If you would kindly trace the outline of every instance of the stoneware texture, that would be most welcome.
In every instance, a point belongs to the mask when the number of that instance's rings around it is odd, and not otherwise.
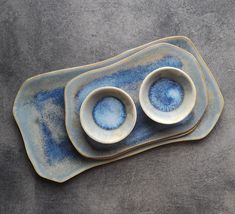
[[[0,213],[27,214],[55,213],[60,214],[163,214],[235,214],[234,200],[235,184],[235,137],[234,133],[235,107],[234,93],[235,89],[235,77],[234,73],[235,63],[235,16],[234,12],[235,6],[233,0],[206,0],[202,1],[188,0],[150,0],[146,1],[120,0],[98,0],[94,1],[68,0],[42,0],[38,1],[26,0],[0,0],[0,122]],[[225,108],[218,122],[212,132],[205,138],[197,142],[177,143],[157,148],[132,157],[90,170],[62,184],[57,184],[43,179],[36,174],[26,154],[23,140],[12,115],[12,107],[16,94],[24,80],[35,75],[49,71],[81,65],[88,64],[114,56],[126,50],[157,39],[172,35],[185,35],[191,38],[211,70],[218,82],[225,99]],[[190,134],[197,138],[205,127],[199,125],[197,131]],[[216,119],[210,114],[205,114],[207,120],[213,124]],[[210,94],[217,93],[217,87],[207,84],[210,89]],[[217,113],[220,107],[214,104]],[[218,99],[211,95],[209,99]]]
[[[109,145],[109,147],[117,143],[118,143],[129,135],[133,129],[136,123],[137,114],[135,105],[132,99],[125,91],[115,87],[100,87],[90,93],[83,102],[80,109],[80,118],[81,126],[88,136],[94,140],[94,144],[97,143],[98,147],[101,143],[101,146]]]
[[[59,94],[60,100],[64,100],[63,90],[67,82],[68,74],[72,78],[87,70],[91,70],[92,67],[101,66],[104,62],[98,64],[47,73],[29,79],[23,84],[15,100],[13,112],[16,120],[20,128],[24,140],[27,153],[35,169],[40,176],[58,182],[63,182],[84,171],[95,166],[114,161],[114,159],[109,161],[101,161],[99,162],[85,159],[76,152],[69,140],[64,125],[64,102],[59,110],[59,117],[62,122],[58,130],[58,124],[54,127],[52,126],[56,123],[49,123],[53,129],[53,133],[57,133],[56,137],[59,139],[59,143],[48,144],[58,147],[58,150],[48,148],[46,139],[39,136],[37,139],[33,134],[30,139],[29,136],[30,132],[27,130],[32,130],[32,125],[35,124],[37,128],[39,123],[32,123],[32,117],[22,117],[22,115],[29,114],[32,109],[32,102],[28,101],[34,98],[35,92],[31,90],[35,87],[36,93],[45,90],[46,85],[50,91],[53,83],[54,88],[62,87],[62,88]],[[182,138],[178,138],[174,141],[164,142],[166,143],[190,140],[196,140],[201,139],[208,135],[209,133],[215,125],[221,113],[223,106],[223,99],[218,86],[208,68],[202,59],[191,41],[184,37],[172,37],[155,41],[148,44],[126,52],[116,57],[119,62],[121,57],[126,57],[149,46],[164,42],[167,42],[178,46],[185,49],[193,54],[200,64],[206,80],[209,98],[209,102],[206,114],[203,115],[202,121],[193,133]],[[161,145],[164,143],[159,143],[145,148],[140,149],[126,155],[129,156],[155,146]],[[105,62],[105,66],[108,62],[112,63],[115,61],[115,57]],[[27,121],[31,124],[25,127]],[[52,112],[56,111],[53,107]],[[65,81],[62,77],[66,77]],[[56,145],[62,145],[59,147]],[[45,117],[40,117],[44,119]]]
[[[141,85],[139,92],[139,101],[142,108],[146,115],[150,118],[156,122],[166,124],[174,124],[179,122],[185,119],[192,111],[195,106],[196,102],[196,88],[190,76],[183,71],[179,69],[170,67],[164,67],[156,70],[149,74],[144,80]]]
[[[96,159],[107,159],[116,157],[126,152],[151,143],[173,138],[179,135],[182,135],[192,129],[201,119],[205,111],[207,104],[207,93],[203,75],[200,66],[194,57],[186,51],[170,44],[163,43],[161,44],[153,45],[135,54],[109,66],[91,71],[78,76],[67,83],[65,90],[65,108],[66,116],[65,121],[67,132],[71,141],[80,154],[86,157]],[[89,93],[93,90],[103,86],[111,86],[120,88],[126,91],[132,98],[136,104],[137,112],[137,122],[131,134],[121,141],[115,148],[107,150],[98,150],[92,146],[83,130],[81,126],[79,114],[81,105]],[[169,66],[179,68],[183,70],[191,77],[195,84],[197,91],[197,102],[191,114],[184,120],[176,124],[172,125],[159,124],[150,119],[143,111],[139,102],[139,89],[142,82],[145,77],[154,70],[164,66]]]

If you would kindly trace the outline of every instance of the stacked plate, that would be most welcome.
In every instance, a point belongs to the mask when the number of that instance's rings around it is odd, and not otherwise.
[[[224,103],[220,90],[211,72],[193,44],[187,37],[176,36],[161,39],[127,51],[117,56],[104,61],[89,65],[50,72],[33,77],[25,81],[21,87],[16,97],[13,109],[14,116],[22,134],[28,156],[38,174],[43,177],[56,182],[63,182],[84,171],[93,167],[115,161],[147,150],[162,145],[177,142],[198,140],[207,136],[215,125],[222,111]]]

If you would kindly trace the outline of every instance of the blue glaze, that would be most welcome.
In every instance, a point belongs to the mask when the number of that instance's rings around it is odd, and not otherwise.
[[[161,78],[153,83],[150,87],[149,92],[149,99],[152,105],[158,110],[165,112],[169,112],[174,110],[178,108],[181,104],[183,100],[184,96],[184,91],[181,85],[174,81],[166,78]]]
[[[166,56],[161,59],[153,63],[147,65],[134,67],[129,69],[121,70],[110,75],[105,76],[94,80],[89,83],[82,88],[76,95],[77,99],[77,107],[79,112],[81,105],[81,104],[88,94],[95,89],[100,87],[107,86],[112,86],[121,88],[124,87],[128,87],[129,90],[136,90],[137,83],[141,82],[148,74],[154,70],[159,69],[157,68],[168,66],[178,68],[182,68],[183,65],[181,61],[177,58],[172,56]]]
[[[77,152],[71,144],[67,135],[64,123],[64,86],[63,88],[59,88],[49,91],[44,91],[37,93],[34,97],[35,106],[40,115],[39,121],[44,143],[44,153],[50,165],[54,165],[59,161],[67,159],[72,159],[77,156]],[[138,83],[144,79],[147,74],[156,69],[165,66],[170,66],[180,68],[183,66],[180,60],[171,56],[167,56],[151,64],[119,71],[111,75],[100,78],[93,81],[82,88],[78,93],[76,97],[79,111],[82,102],[89,93],[98,87],[105,86],[125,87],[129,92],[137,90]],[[138,103],[137,104],[137,110],[138,114],[136,126],[131,134],[123,142],[124,144],[129,145],[136,144],[154,135],[158,130],[165,129],[166,127],[155,123],[149,120],[143,112]]]
[[[114,97],[105,97],[103,98],[97,102],[93,110],[93,118],[97,125],[104,129],[108,130],[112,130],[117,128],[121,126],[125,120],[126,116],[126,110],[124,104],[118,99]]]
[[[120,70],[112,74],[103,76],[94,80],[87,84],[77,93],[76,98],[77,108],[77,112],[79,112],[82,103],[89,93],[95,89],[100,87],[107,86],[119,87],[127,91],[132,96],[138,96],[139,85],[148,74],[153,71],[161,67],[168,66],[177,68],[181,69],[183,66],[182,62],[176,57],[170,56],[166,56],[150,64],[135,67],[123,70]],[[149,119],[144,113],[141,108],[139,103],[137,101],[136,105],[137,111],[137,121],[135,127],[130,135],[121,142],[127,145],[132,145],[140,143],[144,140],[149,138],[155,135],[155,133],[161,130],[171,127],[171,125],[166,125],[158,124]],[[185,122],[180,122],[181,125]]]
[[[39,113],[40,113],[39,122],[43,138],[44,146],[44,153],[46,157],[49,164],[52,165],[59,161],[69,158],[70,159],[76,157],[76,152],[74,148],[71,144],[67,135],[64,122],[64,88],[58,88],[51,91],[44,91],[37,93],[34,97],[34,103]]]

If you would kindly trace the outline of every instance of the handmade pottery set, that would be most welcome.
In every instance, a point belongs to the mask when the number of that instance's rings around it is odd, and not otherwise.
[[[198,140],[207,136],[215,125],[222,111],[224,103],[222,94],[212,74],[192,42],[188,38],[181,36],[175,36],[161,39],[127,51],[117,56],[104,61],[88,65],[45,73],[26,80],[21,87],[14,102],[13,113],[22,135],[29,158],[38,174],[43,177],[56,182],[63,182],[84,171],[93,167],[128,157],[161,145],[177,142]]]

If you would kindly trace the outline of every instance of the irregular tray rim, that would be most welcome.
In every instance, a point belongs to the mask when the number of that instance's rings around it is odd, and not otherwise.
[[[106,161],[99,161],[95,162],[92,166],[88,165],[88,167],[70,174],[62,179],[58,179],[53,177],[49,178],[44,175],[38,168],[37,164],[34,161],[32,157],[33,156],[29,151],[25,142],[24,144],[26,151],[28,157],[34,169],[38,175],[44,178],[58,183],[62,183],[87,170],[94,167],[105,164],[113,162],[117,160],[129,157],[156,147],[172,143],[187,141],[191,141],[200,140],[204,138],[209,134],[216,124],[223,110],[224,106],[224,99],[217,82],[211,71],[204,60],[194,44],[188,37],[182,36],[172,36],[156,40],[129,50],[123,52],[118,55],[102,61],[95,63],[87,65],[80,66],[64,69],[48,72],[31,77],[25,80],[22,84],[16,96],[13,106],[13,115],[15,119],[23,139],[25,141],[25,136],[21,129],[20,122],[17,117],[16,111],[17,109],[16,104],[21,92],[25,86],[31,81],[39,78],[44,75],[53,75],[59,72],[64,72],[75,70],[82,67],[84,68],[91,67],[97,64],[97,63],[101,63],[106,62],[115,58],[132,50],[146,47],[157,42],[168,42],[166,41],[177,39],[186,41],[195,51],[199,60],[201,61],[200,64],[203,64],[207,68],[210,78],[214,80],[218,91],[218,96],[220,100],[220,110],[215,117],[216,117],[215,121],[215,125],[210,128],[205,132],[200,135],[192,137],[189,140],[187,135],[181,138],[174,139],[167,141],[159,143],[156,145],[151,144],[145,147],[133,151],[117,158]]]
[[[71,127],[70,120],[71,119],[70,114],[67,114],[68,110],[68,109],[72,107],[68,103],[68,96],[71,94],[70,87],[74,85],[78,79],[89,77],[93,74],[101,72],[104,72],[100,70],[107,68],[107,67],[111,67],[115,64],[119,64],[127,61],[136,54],[139,54],[142,50],[143,52],[145,48],[115,63],[111,64],[111,65],[85,72],[85,73],[81,74],[67,82],[64,93],[65,105],[65,125],[67,132],[68,135],[71,142],[75,148],[80,154],[86,158],[92,159],[95,160],[107,160],[119,157],[119,156],[124,154],[135,150],[136,149],[140,149],[140,148],[152,143],[158,143],[160,142],[178,138],[179,136],[183,136],[188,134],[191,132],[188,132],[194,128],[192,127],[197,126],[203,117],[207,109],[208,103],[208,97],[206,97],[205,98],[205,109],[200,119],[196,122],[194,126],[189,128],[190,129],[183,131],[185,132],[176,132],[174,135],[165,137],[157,140],[149,140],[145,141],[145,143],[126,148],[124,149],[126,150],[118,151],[113,154],[105,154],[101,156],[96,155],[92,155],[82,151],[77,143],[78,138],[76,140],[71,137],[72,136],[70,128]],[[208,91],[206,87],[205,76],[204,78],[203,72],[200,65],[196,59],[192,54],[185,50],[177,46],[167,43],[162,42],[164,43],[160,43],[153,45],[156,47],[163,45],[177,49],[183,52],[191,57],[191,58],[200,69],[200,75],[202,79],[201,80],[203,83],[204,89],[207,95],[208,96]],[[153,46],[148,46],[150,47],[146,47],[146,48],[150,48]]]

